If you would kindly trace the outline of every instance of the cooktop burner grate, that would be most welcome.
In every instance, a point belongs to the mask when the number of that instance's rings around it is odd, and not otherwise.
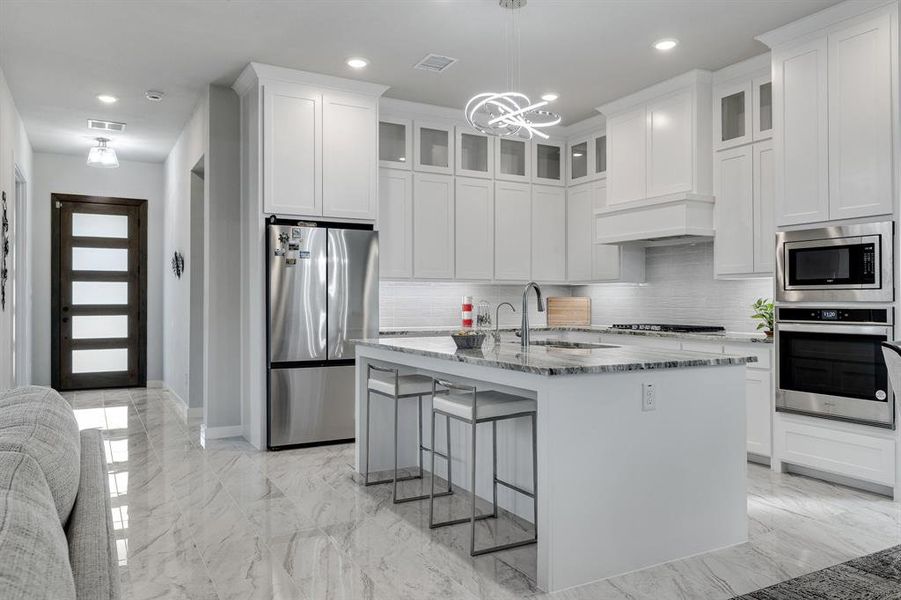
[[[612,328],[619,329],[646,331],[673,332],[678,333],[721,333],[725,331],[725,328],[721,326],[699,325],[663,324],[637,323],[632,324],[613,324]]]

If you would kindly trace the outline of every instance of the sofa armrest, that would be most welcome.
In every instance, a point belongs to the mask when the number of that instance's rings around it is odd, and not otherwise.
[[[78,600],[118,600],[121,596],[115,535],[113,526],[107,468],[102,435],[98,429],[81,431],[81,469],[78,493],[67,527],[69,554]]]

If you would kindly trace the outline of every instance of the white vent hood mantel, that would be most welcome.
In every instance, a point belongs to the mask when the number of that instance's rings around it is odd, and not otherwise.
[[[607,148],[607,201],[595,210],[595,242],[607,244],[663,245],[686,243],[714,236],[712,99],[712,75],[709,71],[694,70],[597,108],[606,118]]]

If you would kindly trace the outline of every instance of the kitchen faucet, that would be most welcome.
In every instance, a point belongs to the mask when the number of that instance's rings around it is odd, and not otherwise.
[[[515,307],[509,302],[503,302],[498,304],[496,308],[495,325],[495,330],[493,335],[493,339],[495,344],[499,344],[501,340],[499,329],[499,312],[500,308],[506,305],[515,313],[516,311]]]
[[[541,289],[536,282],[531,281],[524,288],[522,296],[522,313],[521,336],[521,345],[523,349],[528,349],[530,342],[528,312],[528,292],[534,287],[537,299],[537,308],[539,312],[544,312],[544,306]]]

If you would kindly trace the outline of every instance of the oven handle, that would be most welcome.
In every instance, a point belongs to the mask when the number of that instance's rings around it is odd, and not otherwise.
[[[892,327],[888,325],[835,325],[831,324],[827,325],[813,324],[789,323],[776,323],[776,331],[799,332],[826,333],[833,333],[853,335],[885,335],[890,341],[892,338]]]

